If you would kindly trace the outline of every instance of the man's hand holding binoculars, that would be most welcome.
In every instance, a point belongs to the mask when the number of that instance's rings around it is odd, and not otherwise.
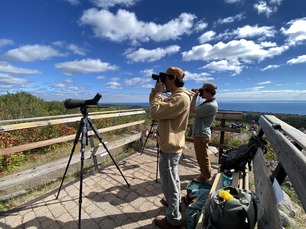
[[[196,93],[195,96],[199,96],[197,95],[202,96],[203,90],[203,88],[195,88],[190,90]]]
[[[165,85],[161,82],[161,79],[158,79],[156,82],[154,89],[153,87],[151,92],[155,93],[156,94],[161,94],[163,93],[165,89]]]

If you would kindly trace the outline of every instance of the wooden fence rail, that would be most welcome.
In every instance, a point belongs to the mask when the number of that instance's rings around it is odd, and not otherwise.
[[[272,115],[261,115],[259,121],[259,132],[257,133],[258,137],[263,137],[270,144],[278,159],[278,166],[272,173],[267,166],[263,149],[259,147],[253,159],[254,180],[256,196],[259,200],[258,207],[257,224],[256,228],[261,229],[277,229],[282,228],[281,216],[278,207],[282,191],[279,187],[287,176],[299,198],[305,212],[306,210],[306,152],[306,135],[298,130]],[[248,184],[247,176],[243,177],[244,181],[239,183],[237,178],[236,180],[237,173],[234,173],[232,185],[239,188],[248,189],[248,186],[242,185],[240,184]],[[210,192],[212,193],[220,189],[221,173],[218,173],[215,179]],[[198,229],[202,228],[203,211],[196,228]],[[253,135],[256,135],[255,130]]]
[[[66,157],[52,162],[19,172],[1,177],[0,180],[0,196],[12,192],[20,192],[20,189],[24,190],[32,187],[28,187],[27,183],[31,183],[35,182],[35,185],[42,185],[47,180],[40,178],[51,173],[59,172],[64,169],[69,157]],[[102,112],[97,112],[89,113],[88,115],[92,120],[97,119],[114,118],[126,116],[134,116],[139,120],[136,120],[113,126],[103,128],[96,130],[100,133],[103,133],[116,130],[122,130],[125,128],[132,128],[133,130],[128,134],[121,136],[120,139],[110,142],[105,142],[108,150],[112,150],[141,139],[142,135],[140,126],[144,124],[145,120],[140,120],[139,115],[145,114],[145,110],[141,109],[131,109],[127,110],[122,110]],[[41,127],[60,124],[77,122],[81,120],[82,115],[71,114],[73,115],[54,116],[25,119],[7,120],[1,121],[0,132],[6,132],[28,128]],[[62,143],[74,140],[76,135],[69,135],[56,138],[35,142],[30,142],[26,144],[7,148],[0,149],[0,156],[7,155],[34,149],[59,143]],[[97,156],[101,158],[107,156],[107,152],[102,144],[95,146],[92,139],[96,135],[92,130],[88,130],[87,136],[90,141],[90,149],[85,152],[85,159],[92,159],[96,169],[97,169]],[[71,166],[80,162],[80,155],[75,153],[70,164]]]
[[[219,152],[219,158],[218,162],[221,163],[221,156],[223,152],[224,149],[227,149],[233,147],[228,145],[224,144],[225,140],[225,134],[226,132],[231,133],[241,133],[241,129],[239,128],[236,129],[229,126],[226,126],[226,122],[229,121],[241,121],[242,119],[243,114],[242,112],[230,111],[218,111],[216,115],[216,121],[220,121],[219,125],[212,126],[212,135],[214,131],[219,131],[220,133],[220,137],[219,142],[212,142],[214,141],[209,142],[209,145],[218,148]],[[193,140],[189,135],[186,139],[187,142],[193,142]],[[190,123],[189,128],[192,128],[192,125]]]
[[[258,136],[267,138],[273,149],[279,161],[278,165],[271,175],[267,168],[265,159],[261,148],[258,149],[253,161],[254,167],[254,179],[256,194],[259,199],[258,216],[258,229],[274,229],[281,228],[281,218],[278,209],[278,204],[276,196],[276,187],[282,184],[287,175],[288,177],[305,211],[306,211],[306,160],[306,155],[301,152],[306,149],[306,135],[298,130],[272,115],[262,115],[259,120],[260,129]]]

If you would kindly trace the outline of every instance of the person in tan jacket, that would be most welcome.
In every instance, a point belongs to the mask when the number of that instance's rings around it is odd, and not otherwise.
[[[160,201],[167,206],[166,213],[166,217],[156,217],[154,220],[155,224],[161,228],[178,228],[181,224],[182,215],[179,210],[180,200],[180,180],[178,172],[178,165],[185,143],[185,133],[187,128],[191,98],[195,93],[184,88],[184,74],[183,70],[177,67],[169,67],[165,73],[160,73],[160,77],[149,97],[150,103],[150,112],[152,119],[157,120],[158,122],[157,130],[159,135],[159,145],[160,149],[159,166],[162,190],[163,190],[164,198]],[[169,97],[162,99],[162,93],[166,90],[172,93]]]

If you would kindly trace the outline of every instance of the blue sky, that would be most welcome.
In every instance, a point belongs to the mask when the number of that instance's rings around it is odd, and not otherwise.
[[[204,82],[213,82],[218,86],[216,98],[221,101],[282,100],[306,100],[306,0],[195,0],[191,1],[167,0],[25,0],[1,0],[0,8],[0,94],[15,93],[23,90],[48,101],[62,101],[68,98],[83,99],[91,99],[98,93],[103,94],[100,103],[137,102],[148,102],[148,95],[155,82],[151,77],[153,73],[163,72],[170,66],[180,66],[185,72],[185,87],[189,89],[201,87]]]

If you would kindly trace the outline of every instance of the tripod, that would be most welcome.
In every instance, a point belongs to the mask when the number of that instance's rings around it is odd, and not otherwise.
[[[143,145],[141,152],[141,154],[143,154],[144,149],[146,145],[148,139],[152,130],[154,125],[156,124],[154,119],[153,121],[152,119],[151,127],[150,127],[148,135]],[[158,181],[158,174],[159,158],[159,149],[160,151],[158,140],[157,141],[157,145],[156,143],[157,151],[157,158],[156,173],[156,184]]]
[[[152,130],[154,125],[155,125],[155,120],[152,120],[151,127],[150,127],[148,135],[143,145],[141,152],[142,155],[144,150],[144,149],[146,145],[148,139]]]
[[[158,141],[158,138],[157,140],[157,145],[156,143],[157,150],[156,155],[157,153],[157,159],[156,174],[156,184],[158,181],[158,177],[159,161],[159,157],[160,149]],[[155,122],[157,121],[153,120],[152,121],[151,126],[149,130],[149,133],[146,139],[142,148],[141,154],[143,154],[144,149],[146,145],[148,139],[153,128],[153,127],[156,123]],[[183,153],[182,154],[182,158],[185,159],[185,157]],[[157,133],[158,136],[157,137],[160,135]]]
[[[103,141],[102,138],[99,133],[92,121],[88,116],[87,110],[87,106],[83,104],[80,108],[83,117],[79,126],[75,137],[74,142],[68,162],[61,182],[56,198],[57,199],[58,199],[64,180],[70,164],[76,146],[79,140],[79,139],[81,135],[81,158],[80,179],[79,201],[79,217],[78,221],[79,229],[81,228],[81,214],[82,198],[83,180],[83,176],[84,158],[85,150],[88,140],[88,130],[90,126],[96,136],[107,152],[119,171],[121,175],[124,179],[128,187],[130,187],[129,183],[128,183],[120,169]]]

